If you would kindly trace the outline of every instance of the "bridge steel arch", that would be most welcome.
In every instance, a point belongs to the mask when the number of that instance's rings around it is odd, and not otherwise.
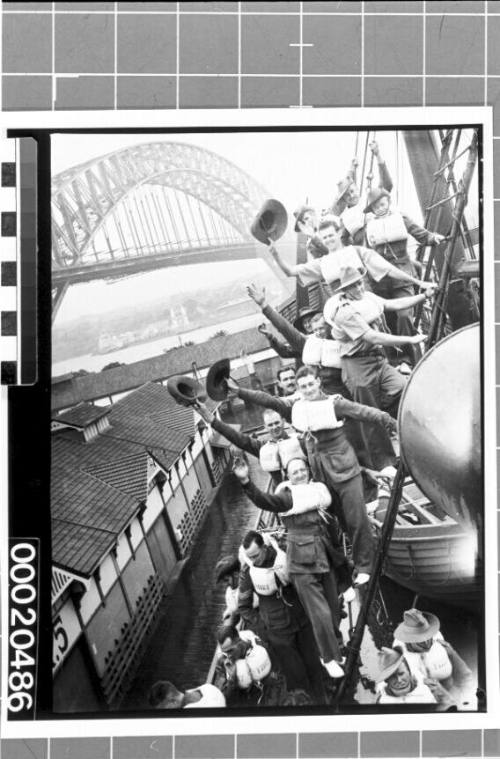
[[[230,161],[211,151],[190,144],[166,141],[145,143],[119,150],[75,167],[52,177],[52,268],[54,285],[61,287],[75,281],[119,275],[120,264],[134,264],[135,271],[163,265],[189,263],[191,254],[205,250],[209,261],[210,250],[214,252],[214,260],[218,260],[218,252],[230,245],[235,251],[236,257],[254,257],[249,245],[254,243],[248,229],[252,218],[268,194],[262,186]]]

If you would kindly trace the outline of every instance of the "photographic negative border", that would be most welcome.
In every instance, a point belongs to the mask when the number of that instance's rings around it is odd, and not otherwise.
[[[105,129],[135,129],[139,123],[142,132],[150,134],[156,129],[194,130],[219,128],[238,129],[266,127],[270,120],[276,128],[321,128],[344,129],[420,126],[429,128],[435,125],[483,124],[483,209],[484,255],[483,270],[484,300],[483,309],[484,379],[485,432],[484,436],[486,503],[496,502],[494,448],[490,443],[494,434],[494,415],[489,413],[495,408],[494,381],[493,255],[488,256],[489,247],[492,243],[492,217],[493,201],[491,171],[491,109],[445,109],[435,108],[424,111],[417,109],[376,109],[364,111],[355,110],[325,109],[303,112],[264,111],[238,112],[198,112],[182,113],[137,112],[124,119],[124,114],[97,114],[85,112],[66,114],[9,114],[3,118],[4,126],[13,130],[16,135],[28,135],[34,122],[38,129],[67,130],[102,129],[105,119]],[[492,716],[497,714],[498,680],[498,648],[493,638],[497,629],[497,607],[496,586],[488,570],[491,560],[495,558],[494,524],[485,524],[487,560],[486,569],[486,589],[487,677],[495,680],[495,685],[487,684],[488,700],[488,714],[446,715],[446,728],[463,727],[467,718],[467,728],[493,726]],[[324,715],[304,717],[286,716],[260,717],[252,713],[252,731],[272,732],[302,729],[308,731],[331,732],[338,728]],[[194,717],[189,719],[189,732],[248,732],[250,726],[246,717],[224,717],[219,718],[215,728],[211,719]],[[35,735],[66,735],[69,728],[78,730],[79,720],[69,721],[36,722]],[[405,715],[403,728],[443,727],[443,715]],[[156,723],[161,732],[178,732],[187,726],[184,718],[147,720],[144,728],[148,734],[154,733]],[[118,722],[92,720],[93,735],[123,734]],[[380,715],[363,715],[363,730],[388,730],[388,724],[380,725]],[[359,730],[359,715],[342,714],[342,730]],[[5,737],[11,737],[12,724],[4,725]],[[23,725],[23,736],[30,734],[32,725]],[[142,723],[134,722],[134,731],[142,730]],[[41,341],[41,351],[46,350],[47,342]],[[39,376],[46,377],[44,370],[39,366]],[[487,521],[493,519],[492,515],[486,514]],[[2,597],[5,605],[5,591]]]

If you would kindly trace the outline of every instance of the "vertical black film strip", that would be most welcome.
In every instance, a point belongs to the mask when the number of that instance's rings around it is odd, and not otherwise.
[[[0,350],[1,384],[9,385],[16,384],[18,380],[17,295],[18,270],[17,265],[17,187],[18,183],[16,157],[16,141],[3,137],[0,141],[1,175],[0,198],[1,229],[0,248]]]
[[[36,352],[37,348],[37,271],[37,222],[36,205],[37,149],[35,140],[31,138],[6,138],[1,141],[1,189],[0,302],[1,316],[0,333],[1,385],[28,385],[36,382],[37,370]]]

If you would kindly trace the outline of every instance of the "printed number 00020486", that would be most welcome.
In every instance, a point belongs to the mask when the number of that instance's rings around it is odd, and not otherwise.
[[[23,717],[28,716],[34,705],[36,659],[32,654],[36,654],[36,632],[38,599],[36,577],[37,552],[33,543],[23,542],[11,543],[9,555],[9,665],[7,709],[12,713],[23,713]]]

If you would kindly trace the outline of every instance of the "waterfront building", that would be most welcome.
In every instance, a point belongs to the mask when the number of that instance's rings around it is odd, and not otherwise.
[[[229,458],[228,449],[211,444],[212,433],[191,409],[176,405],[163,385],[148,382],[111,406],[99,407],[85,402],[52,417],[52,469],[51,480],[54,711],[86,711],[117,704],[130,683],[155,624],[162,599],[170,593],[192,548],[217,487],[222,479]]]

